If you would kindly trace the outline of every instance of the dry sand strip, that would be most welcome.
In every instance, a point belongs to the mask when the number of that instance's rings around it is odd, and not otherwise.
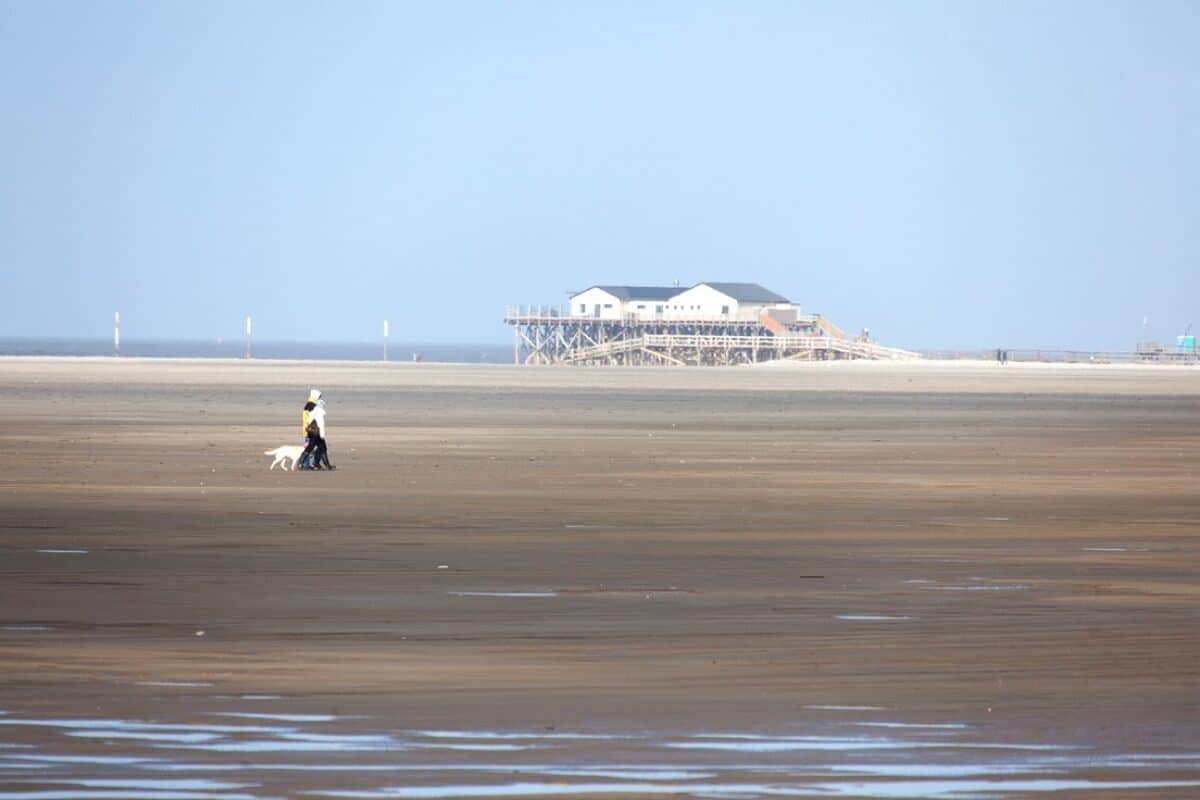
[[[279,797],[648,796],[1075,797],[1195,797],[1200,791],[1200,497],[1200,374],[1189,368],[823,364],[751,369],[580,369],[20,358],[0,360],[7,423],[0,432],[0,676],[0,796]],[[312,384],[328,394],[332,474],[268,472],[263,449],[296,442],[300,404]]]
[[[952,361],[926,360],[906,362],[773,362],[734,368],[657,368],[523,367],[396,362],[294,361],[71,357],[0,357],[0,375],[13,382],[44,387],[67,386],[80,382],[119,385],[170,384],[200,388],[241,386],[292,387],[313,383],[338,387],[427,389],[434,388],[581,389],[592,391],[619,389],[766,391],[816,390],[849,392],[1155,395],[1200,395],[1200,367],[1168,364],[1060,364],[1029,362]]]

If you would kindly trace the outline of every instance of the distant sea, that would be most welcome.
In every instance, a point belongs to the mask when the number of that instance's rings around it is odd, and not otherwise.
[[[263,342],[253,342],[252,357],[260,359],[380,361],[383,354],[381,343]],[[513,346],[486,344],[421,344],[392,342],[389,346],[389,361],[413,361],[418,354],[423,362],[512,364]],[[188,358],[242,358],[245,354],[245,341],[139,340],[122,340],[121,357]],[[38,338],[0,338],[0,356],[113,356],[112,340]]]

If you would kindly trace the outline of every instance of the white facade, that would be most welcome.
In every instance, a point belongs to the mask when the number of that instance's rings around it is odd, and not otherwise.
[[[638,298],[632,298],[624,302],[626,316],[641,320],[664,319],[668,300],[661,298],[654,299]]]
[[[587,317],[608,320],[630,318],[650,320],[663,318],[667,302],[664,290],[651,287],[607,287],[595,286],[570,297],[569,317]],[[649,292],[658,296],[644,296],[638,292]],[[611,289],[615,289],[622,294],[615,294]]]
[[[607,320],[618,320],[623,318],[624,313],[622,300],[609,292],[599,287],[593,287],[570,297],[570,317],[589,317]]]
[[[737,300],[704,284],[700,284],[681,292],[669,300],[666,313],[667,319],[726,318],[731,320],[738,319],[738,304]]]
[[[757,321],[764,311],[773,311],[779,320],[793,321],[799,307],[754,284],[723,284],[711,285],[704,283],[666,295],[674,290],[657,287],[594,286],[570,297],[569,316],[611,320],[631,319],[644,320],[726,320],[744,322]]]
[[[768,309],[795,310],[795,306],[788,302],[742,301],[737,298],[706,284],[699,284],[677,294],[668,301],[666,315],[667,319],[726,319],[738,321],[757,321],[763,311]]]

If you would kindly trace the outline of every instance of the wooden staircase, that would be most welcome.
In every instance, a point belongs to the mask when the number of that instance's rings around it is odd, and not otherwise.
[[[764,310],[760,315],[759,322],[761,326],[776,336],[783,336],[787,335],[787,329],[785,325],[772,317]]]

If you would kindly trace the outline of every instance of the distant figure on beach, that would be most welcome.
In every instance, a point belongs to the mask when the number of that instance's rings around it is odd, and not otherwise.
[[[310,431],[315,431],[320,427],[312,418],[312,413],[316,408],[318,402],[321,398],[321,392],[315,388],[310,391],[308,399],[303,407],[302,414],[302,433],[304,437],[304,448],[297,468],[301,470],[311,469],[310,461],[316,445],[315,438]]]
[[[302,412],[302,426],[305,437],[305,447],[300,460],[299,470],[335,469],[328,459],[327,451],[325,419],[325,403],[321,391],[312,389]]]

